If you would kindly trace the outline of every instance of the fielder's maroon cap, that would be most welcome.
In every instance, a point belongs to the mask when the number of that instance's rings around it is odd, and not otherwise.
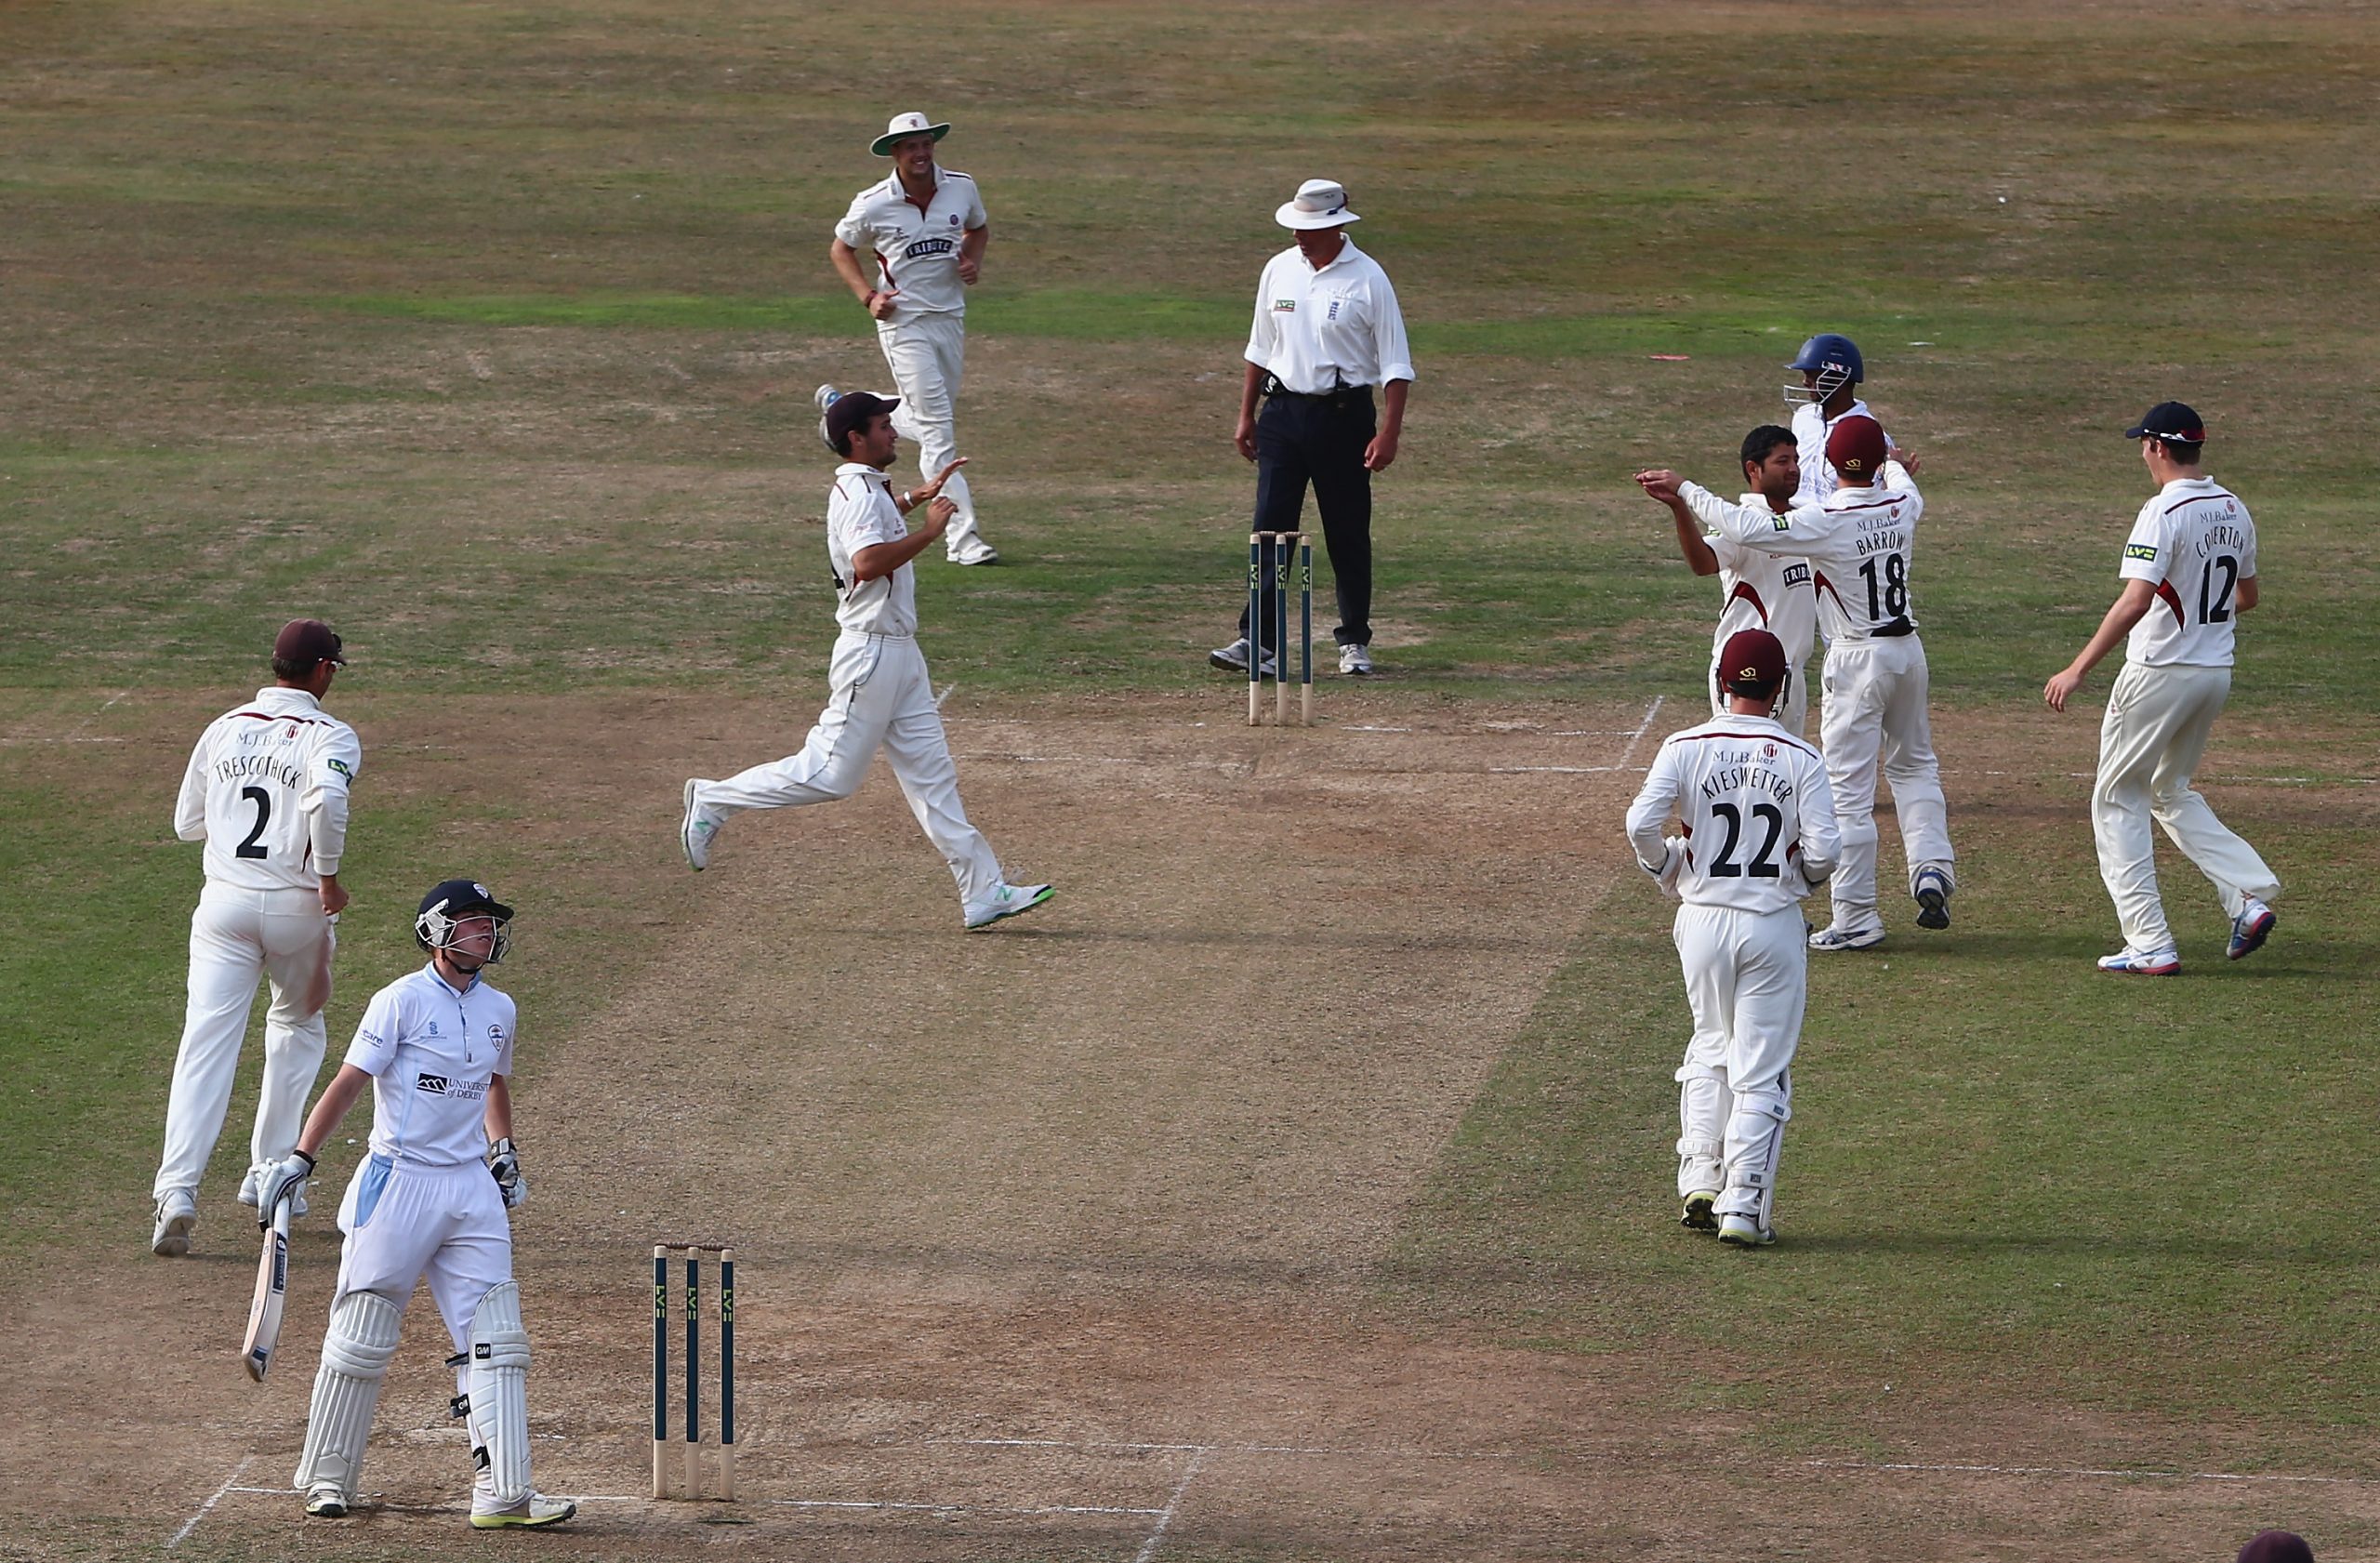
[[[1766,629],[1750,629],[1732,634],[1722,650],[1719,664],[1719,682],[1730,693],[1760,699],[1776,692],[1785,678],[1789,667],[1785,652],[1778,637]]]
[[[321,620],[309,618],[291,620],[280,631],[274,643],[272,656],[275,660],[308,665],[326,661],[344,668],[341,638]]]
[[[1880,471],[1887,457],[1887,444],[1881,425],[1871,417],[1853,416],[1836,421],[1827,438],[1826,457],[1845,479],[1865,484]]]
[[[854,391],[842,394],[832,402],[824,416],[827,443],[840,453],[846,451],[847,435],[863,428],[877,413],[890,414],[899,404],[898,399],[886,399],[866,391]]]
[[[2284,1530],[2271,1530],[2260,1532],[2249,1541],[2238,1555],[2237,1563],[2315,1563],[2309,1544],[2300,1536]]]
[[[2124,438],[2136,440],[2149,438],[2191,444],[2203,443],[2206,437],[2203,421],[2191,407],[2177,402],[2163,402],[2150,408],[2139,423],[2124,431]]]

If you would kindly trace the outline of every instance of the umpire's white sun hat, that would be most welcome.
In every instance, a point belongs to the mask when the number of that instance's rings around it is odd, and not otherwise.
[[[939,142],[952,127],[948,122],[933,123],[923,113],[908,112],[892,116],[884,134],[872,142],[871,151],[877,156],[890,156],[892,143],[905,138],[922,134],[931,136]]]
[[[1316,178],[1302,184],[1293,199],[1276,209],[1276,222],[1293,231],[1334,228],[1360,220],[1348,207],[1346,192],[1340,183]]]

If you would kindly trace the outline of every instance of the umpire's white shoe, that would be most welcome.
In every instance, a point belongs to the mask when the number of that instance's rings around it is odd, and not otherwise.
[[[1250,640],[1243,636],[1225,646],[1210,651],[1209,658],[1210,666],[1224,671],[1244,673],[1248,670],[1249,661],[1252,649]]]
[[[1728,1246],[1751,1248],[1773,1244],[1777,1239],[1775,1230],[1759,1225],[1753,1216],[1731,1212],[1719,1220],[1718,1241]]]
[[[1050,900],[1055,892],[1052,884],[1019,885],[1003,883],[990,899],[967,906],[964,915],[966,928],[970,931],[983,929],[1002,919],[1021,914]]]
[[[1886,931],[1882,925],[1868,928],[1850,928],[1830,927],[1808,936],[1807,947],[1811,951],[1834,952],[1865,949],[1881,944],[1886,936]]]
[[[2098,971],[2109,974],[2150,976],[2168,976],[2177,974],[2181,968],[2177,947],[2170,947],[2155,951],[2138,951],[2128,947],[2115,954],[2098,959]]]
[[[575,1515],[575,1503],[532,1493],[529,1497],[508,1508],[483,1510],[475,1505],[469,1520],[472,1528],[482,1530],[544,1527],[560,1524]]]
[[[156,1205],[152,1253],[161,1257],[178,1257],[188,1254],[196,1221],[195,1199],[192,1190],[171,1189],[159,1199]]]
[[[1919,928],[1932,930],[1947,929],[1950,922],[1949,905],[1954,887],[1948,875],[1938,868],[1928,868],[1919,871],[1914,880],[1912,894],[1919,908],[1916,920]]]
[[[1366,646],[1350,643],[1340,646],[1339,670],[1342,675],[1368,676],[1375,670]]]
[[[697,788],[703,784],[700,779],[689,778],[682,790],[683,811],[681,832],[681,849],[690,867],[698,873],[707,868],[711,846],[723,823],[698,807],[696,801]]]

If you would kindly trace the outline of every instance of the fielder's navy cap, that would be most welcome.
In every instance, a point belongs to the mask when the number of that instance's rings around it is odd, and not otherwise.
[[[850,433],[861,429],[879,413],[890,414],[899,404],[899,399],[886,399],[866,391],[853,391],[840,395],[828,407],[825,416],[825,429],[828,444],[840,453],[845,449],[845,440]]]
[[[318,619],[304,618],[289,621],[277,635],[272,653],[274,659],[308,665],[326,661],[344,668],[341,638],[325,624]]]
[[[418,911],[421,917],[437,911],[452,919],[484,914],[508,921],[514,916],[513,908],[497,902],[483,882],[459,879],[443,881],[429,892],[421,901]]]
[[[2150,408],[2138,424],[2126,430],[2123,436],[2128,439],[2152,438],[2192,444],[2202,443],[2206,437],[2203,421],[2192,408],[2179,402],[2162,402]]]

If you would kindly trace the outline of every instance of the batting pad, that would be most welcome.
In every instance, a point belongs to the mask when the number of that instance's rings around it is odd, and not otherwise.
[[[1789,1097],[1780,1091],[1738,1093],[1727,1128],[1725,1176],[1726,1185],[1714,1209],[1720,1215],[1739,1214],[1753,1217],[1764,1229],[1771,1225],[1775,1179],[1781,1154],[1782,1129],[1790,1115]]]
[[[398,1343],[402,1314],[396,1304],[375,1292],[360,1291],[342,1294],[333,1305],[311,1400],[304,1444],[294,1484],[302,1490],[322,1483],[336,1483],[350,1505],[356,1497],[368,1434],[381,1384]]]
[[[525,1402],[525,1377],[530,1359],[529,1340],[522,1320],[517,1283],[508,1279],[491,1288],[481,1299],[474,1313],[469,1370],[469,1395],[472,1430],[491,1498],[500,1506],[513,1506],[531,1496],[530,1454]]]

